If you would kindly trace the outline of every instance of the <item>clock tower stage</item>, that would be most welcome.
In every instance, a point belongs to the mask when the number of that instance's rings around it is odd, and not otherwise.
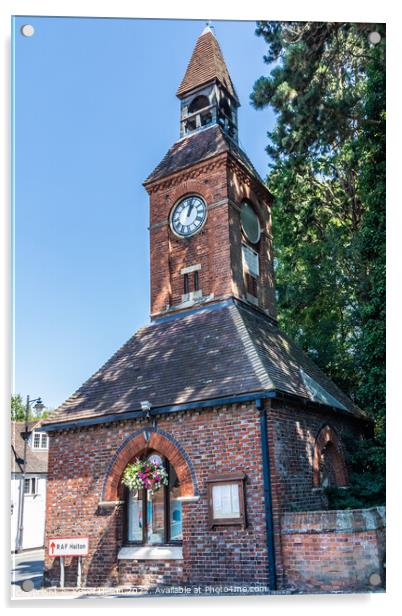
[[[163,585],[261,585],[269,590],[287,587],[287,573],[282,559],[280,517],[284,511],[311,511],[326,508],[323,486],[348,484],[343,441],[345,434],[360,438],[367,423],[364,413],[279,329],[276,319],[271,222],[271,195],[238,142],[237,112],[239,101],[213,30],[207,26],[198,40],[177,94],[181,105],[180,136],[144,183],[150,198],[151,289],[151,323],[142,328],[42,424],[50,436],[46,530],[46,537],[89,537],[89,555],[83,561],[82,579],[85,586],[134,585],[150,589]],[[162,464],[168,482],[155,492],[148,488],[128,490],[122,480],[126,467],[137,460]],[[59,560],[46,555],[45,583],[58,585]],[[77,564],[73,558],[66,561],[66,584],[75,585]]]

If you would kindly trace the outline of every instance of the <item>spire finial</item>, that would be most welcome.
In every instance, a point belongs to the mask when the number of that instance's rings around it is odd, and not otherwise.
[[[201,36],[205,34],[210,33],[214,35],[215,36],[214,28],[211,22],[211,20],[207,20],[206,23],[206,25],[201,35]]]

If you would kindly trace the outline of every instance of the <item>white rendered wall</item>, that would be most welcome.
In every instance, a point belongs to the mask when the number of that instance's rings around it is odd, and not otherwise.
[[[27,473],[27,477],[38,477],[38,490],[36,495],[25,495],[24,516],[23,549],[25,550],[44,546],[45,509],[46,507],[46,479],[45,477]],[[13,511],[11,518],[11,550],[16,550],[16,543],[18,520],[20,477],[16,474],[11,481],[11,500],[14,504]]]

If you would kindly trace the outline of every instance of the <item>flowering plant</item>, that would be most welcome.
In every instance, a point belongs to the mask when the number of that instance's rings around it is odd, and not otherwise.
[[[152,494],[156,491],[163,485],[168,485],[168,479],[166,469],[161,464],[147,460],[141,460],[137,458],[134,463],[129,464],[126,468],[123,474],[122,483],[132,491],[144,489],[149,489]]]

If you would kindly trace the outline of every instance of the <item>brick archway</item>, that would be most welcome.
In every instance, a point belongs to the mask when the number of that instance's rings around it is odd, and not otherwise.
[[[320,478],[320,458],[323,451],[327,448],[329,448],[334,473],[337,486],[345,486],[348,482],[346,465],[344,459],[343,451],[341,442],[338,436],[332,427],[328,425],[324,425],[320,430],[317,436],[314,448],[313,469],[313,483],[314,487],[320,487],[321,483]]]
[[[183,182],[169,194],[169,200],[173,206],[180,198],[192,193],[196,193],[203,197],[208,205],[213,201],[213,198],[211,190],[208,184],[199,180],[195,179],[189,179]]]
[[[198,488],[194,470],[190,458],[178,442],[170,435],[164,431],[153,428],[146,429],[150,436],[149,441],[146,441],[145,431],[141,430],[129,435],[120,446],[108,467],[103,484],[102,497],[102,501],[114,501],[119,500],[121,476],[128,463],[134,458],[141,455],[148,449],[153,449],[168,459],[176,471],[180,486],[180,495],[189,497],[198,495]]]

